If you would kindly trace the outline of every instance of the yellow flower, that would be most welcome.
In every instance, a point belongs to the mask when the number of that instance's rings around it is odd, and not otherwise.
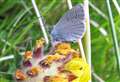
[[[71,71],[76,77],[77,75],[77,79],[76,79],[71,82],[88,82],[90,79],[90,70],[89,66],[86,62],[85,63],[83,59],[79,58],[73,58],[72,60],[68,62],[65,66],[65,70]]]

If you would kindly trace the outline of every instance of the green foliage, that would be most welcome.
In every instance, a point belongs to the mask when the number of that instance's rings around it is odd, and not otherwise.
[[[19,59],[20,56],[18,55],[23,51],[25,51],[29,44],[31,47],[33,47],[36,39],[43,36],[38,22],[37,19],[35,12],[32,7],[31,0],[0,0],[0,57],[8,56],[12,54],[13,54]],[[120,82],[120,77],[117,70],[116,64],[116,60],[112,42],[111,33],[109,25],[108,20],[105,19],[99,14],[90,6],[90,18],[99,24],[99,27],[96,28],[95,26],[91,24],[91,30],[92,50],[92,65],[95,72],[97,74],[103,79],[106,81],[104,82]],[[45,21],[44,21],[46,25],[46,29],[49,31],[52,27],[59,19],[68,9],[67,4],[65,0],[36,0],[38,6],[43,16]],[[12,74],[16,68],[16,63],[20,63],[19,62],[15,62],[15,60],[5,60],[7,61],[0,62],[0,82],[13,82]],[[115,7],[111,1],[113,16],[114,14],[114,20],[117,32],[118,41],[120,42],[120,17]],[[107,9],[104,0],[90,0],[92,4],[96,6],[99,9],[107,16]],[[104,36],[99,29],[100,27],[104,28],[107,33],[107,36]],[[75,4],[79,4],[82,0],[73,0],[72,2],[75,6]],[[93,77],[94,81],[92,82],[99,82],[94,78]],[[120,5],[120,1],[118,0],[119,2],[118,4]],[[76,44],[75,46],[72,47],[76,47]]]

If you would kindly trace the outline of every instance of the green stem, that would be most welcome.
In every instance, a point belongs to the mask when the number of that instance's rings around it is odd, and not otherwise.
[[[115,7],[117,10],[117,11],[119,14],[120,16],[120,8],[118,3],[117,0],[112,0],[113,4],[114,2]]]
[[[115,52],[116,56],[117,64],[118,71],[120,71],[120,55],[118,43],[117,36],[115,28],[114,21],[112,14],[111,6],[110,5],[110,1],[108,0],[106,0],[106,3],[109,17],[109,22],[111,26],[112,38]]]
[[[84,0],[85,9],[85,13],[86,25],[86,32],[84,38],[84,42],[83,40],[84,44],[84,48],[87,59],[89,66],[90,64],[90,70],[91,68],[91,39],[90,26],[90,22],[89,9],[89,0]],[[91,80],[88,82],[92,82],[92,77],[91,75]]]

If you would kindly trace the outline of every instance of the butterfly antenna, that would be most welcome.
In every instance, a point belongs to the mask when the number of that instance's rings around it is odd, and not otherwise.
[[[35,11],[39,21],[40,26],[42,30],[45,40],[46,44],[49,44],[49,41],[46,30],[45,29],[44,23],[42,19],[42,17],[36,4],[35,0],[31,0],[32,2],[33,7]]]

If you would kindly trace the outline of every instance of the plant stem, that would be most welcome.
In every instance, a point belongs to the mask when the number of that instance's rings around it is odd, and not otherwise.
[[[91,19],[90,21],[91,25],[92,25],[96,28],[99,29],[100,33],[104,36],[108,36],[108,33],[105,28],[104,30],[104,27],[100,26],[97,22]]]
[[[71,0],[67,0],[68,8],[71,9],[72,9],[72,4]]]
[[[94,77],[96,79],[100,82],[106,82],[94,72],[92,72],[92,74]]]
[[[85,14],[86,26],[86,32],[84,38],[84,45],[85,53],[87,57],[87,61],[90,67],[91,70],[91,39],[90,26],[90,22],[89,9],[89,0],[84,0],[84,2],[85,8],[84,6],[85,10]],[[90,74],[91,78],[92,78],[91,72],[90,70]],[[92,82],[92,79],[91,80],[88,82]]]
[[[1,62],[13,59],[15,58],[15,54],[10,55],[6,56],[0,58],[0,62]],[[24,52],[21,52],[20,55],[24,55]]]
[[[84,61],[87,62],[85,55],[84,49],[82,43],[81,39],[78,39],[79,48],[80,48],[81,55]]]
[[[94,10],[101,16],[106,20],[108,20],[108,18],[102,11],[89,1],[89,3],[90,7]]]
[[[30,0],[32,1],[32,5],[33,5],[35,11],[39,21],[39,23],[41,27],[45,40],[46,44],[49,44],[49,41],[46,30],[45,31],[45,27],[42,19],[38,8],[36,4],[35,0]]]
[[[111,6],[110,5],[110,1],[108,0],[106,0],[106,3],[109,17],[109,23],[111,26],[112,38],[115,52],[117,62],[117,66],[119,73],[120,71],[120,55],[118,43],[117,36],[115,28],[114,21],[112,14]]]
[[[120,8],[118,2],[117,4],[117,0],[112,0],[112,1],[114,4],[120,16]]]

